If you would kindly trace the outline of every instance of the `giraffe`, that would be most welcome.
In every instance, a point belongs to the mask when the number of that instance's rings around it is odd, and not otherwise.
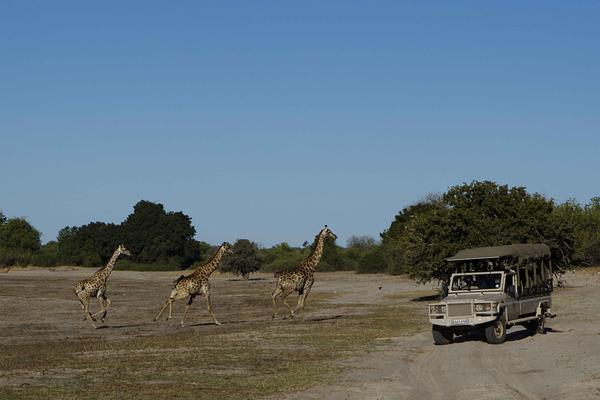
[[[276,287],[271,296],[274,310],[271,318],[277,318],[277,312],[276,299],[279,298],[290,310],[290,316],[292,319],[297,311],[303,312],[305,302],[314,282],[314,270],[322,257],[325,240],[329,238],[337,239],[337,237],[326,225],[318,234],[315,239],[314,247],[312,253],[304,260],[300,264],[297,268],[291,271],[281,271],[274,274],[277,279]],[[298,303],[294,310],[284,299],[294,291],[299,293]]]
[[[217,268],[223,255],[233,253],[230,243],[224,242],[217,250],[210,261],[199,267],[192,273],[186,276],[182,275],[173,282],[174,286],[169,297],[154,320],[156,322],[167,306],[169,306],[169,313],[167,320],[171,319],[172,315],[172,305],[175,300],[181,299],[190,296],[184,312],[181,322],[183,328],[186,316],[191,305],[195,297],[199,294],[204,294],[207,303],[207,307],[216,325],[221,325],[214,314],[210,298],[210,290],[209,277]]]
[[[131,255],[130,251],[122,244],[117,247],[106,266],[93,273],[91,277],[78,282],[75,287],[75,293],[79,299],[84,316],[84,320],[89,319],[93,326],[97,328],[93,321],[96,321],[95,317],[102,314],[101,321],[104,322],[108,310],[111,302],[106,295],[106,289],[107,281],[114,267],[116,261],[121,254]],[[92,296],[97,297],[101,310],[95,314],[91,314],[89,310],[89,303]]]

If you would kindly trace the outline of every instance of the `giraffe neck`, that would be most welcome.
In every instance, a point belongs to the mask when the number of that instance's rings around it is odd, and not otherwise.
[[[211,259],[211,260],[199,268],[197,272],[205,275],[209,276],[216,270],[225,251],[225,247],[221,246],[215,253]]]
[[[116,262],[116,261],[121,253],[120,252],[118,248],[113,254],[110,259],[107,263],[105,267],[101,270],[101,274],[105,279],[108,278],[112,271]]]
[[[305,272],[312,273],[319,262],[323,254],[325,239],[323,234],[319,234],[315,241],[314,251],[308,256],[302,264],[303,268],[302,268]]]

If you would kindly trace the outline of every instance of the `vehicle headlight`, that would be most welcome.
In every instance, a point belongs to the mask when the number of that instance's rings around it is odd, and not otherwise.
[[[491,311],[492,307],[492,304],[490,303],[479,303],[475,305],[475,311],[478,312],[484,312]]]
[[[429,309],[431,315],[432,314],[445,314],[446,310],[446,305],[431,305]]]

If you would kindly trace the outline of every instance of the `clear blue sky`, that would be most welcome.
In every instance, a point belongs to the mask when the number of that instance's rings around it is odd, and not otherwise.
[[[600,141],[600,3],[552,1],[454,2],[346,1],[116,2],[3,1],[0,7],[0,207],[7,216],[24,216],[43,233],[43,241],[53,240],[61,227],[97,221],[120,223],[140,198],[163,203],[168,210],[183,211],[192,217],[199,239],[214,243],[246,237],[266,245],[286,241],[295,245],[311,239],[323,224],[329,224],[343,243],[353,234],[378,236],[401,208],[432,192],[441,192],[458,183],[486,179],[525,187],[561,201],[573,197],[583,202],[599,194]]]

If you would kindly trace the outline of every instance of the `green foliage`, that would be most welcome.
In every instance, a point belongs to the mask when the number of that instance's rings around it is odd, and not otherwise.
[[[78,227],[66,227],[59,231],[57,238],[58,246],[58,253],[57,258],[60,263],[93,267],[99,266],[106,262],[111,256],[118,245],[123,242],[123,237],[118,225],[99,222],[95,222]]]
[[[259,270],[262,264],[261,260],[258,255],[258,248],[256,244],[247,239],[238,239],[232,247],[233,253],[224,258],[223,262],[221,264],[221,270],[225,272],[230,272],[236,275],[240,275],[247,279],[248,279],[249,274]]]
[[[343,256],[348,269],[358,270],[360,260],[364,255],[372,250],[378,246],[374,238],[370,236],[351,236],[347,241],[347,245],[345,249],[342,249]],[[385,269],[385,263],[384,266]]]
[[[30,263],[34,252],[38,251],[41,247],[40,232],[36,229],[23,218],[14,218],[8,219],[2,214],[0,218],[3,222],[0,225],[0,265],[4,265],[8,266],[15,265],[26,265]]]
[[[37,265],[35,266],[50,267],[55,265],[58,263],[59,249],[58,242],[54,241],[51,241],[43,245],[42,245],[39,251],[33,254],[32,260],[32,264]]]
[[[298,265],[304,258],[310,254],[310,248],[303,248],[305,249],[291,247],[288,243],[284,242],[267,249],[259,249],[259,256],[262,260],[263,264],[262,270],[271,272],[287,270],[291,270],[298,266]]]
[[[148,265],[155,269],[169,269],[184,268],[202,259],[205,254],[210,251],[210,245],[194,240],[195,229],[191,224],[191,218],[180,212],[166,212],[162,204],[153,203],[148,201],[140,201],[134,206],[134,210],[123,223],[119,225],[96,222],[78,227],[66,227],[60,231],[57,238],[58,246],[58,261],[62,263],[95,267],[106,263],[118,245],[124,243],[133,254],[126,264],[136,269],[141,265]],[[117,264],[121,266],[121,261]]]
[[[132,254],[131,262],[148,263],[162,262],[183,267],[189,266],[195,261],[199,260],[201,255],[201,247],[193,238],[196,232],[191,223],[191,218],[181,212],[165,212],[163,205],[142,200],[134,206],[134,211],[121,225],[122,234]]]
[[[575,265],[600,265],[600,198],[595,197],[586,205],[581,205],[573,200],[567,201],[556,208],[555,213],[555,217],[556,223],[560,226],[564,226],[574,231],[573,250],[572,263]]]
[[[344,249],[336,245],[334,240],[331,238],[325,239],[325,242],[322,257],[317,267],[318,271],[328,271],[347,270],[351,270],[353,266],[347,262],[345,255]]]
[[[492,246],[519,243],[545,243],[551,246],[553,265],[560,270],[570,264],[573,251],[573,224],[567,220],[560,220],[555,211],[556,207],[553,201],[538,194],[529,194],[524,187],[510,187],[487,181],[476,182],[454,186],[440,198],[436,198],[407,208],[400,213],[387,231],[382,234],[385,255],[391,266],[390,272],[406,272],[418,281],[427,281],[433,279],[446,279],[450,272],[444,258],[451,256],[460,249],[483,246]]]
[[[370,250],[366,251],[360,258],[356,267],[356,273],[381,273],[387,271],[387,265],[385,260],[382,246],[373,246]]]

